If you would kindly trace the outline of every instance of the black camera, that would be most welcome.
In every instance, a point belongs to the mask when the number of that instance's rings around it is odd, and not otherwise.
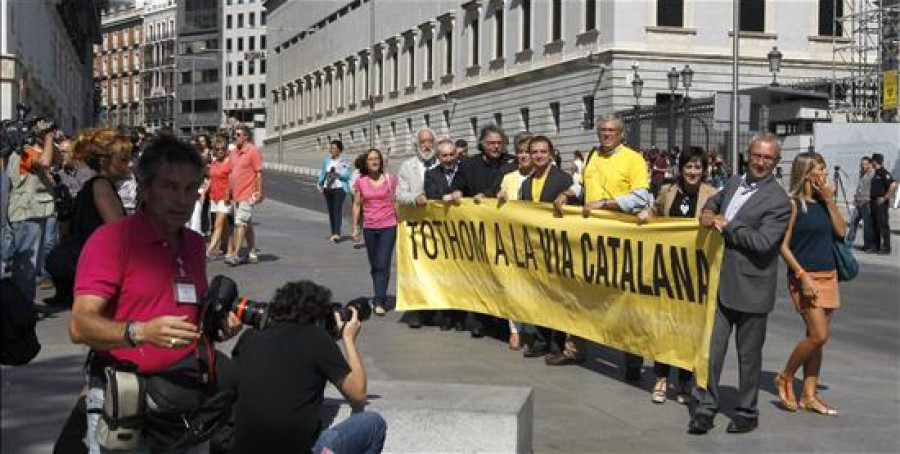
[[[366,298],[360,297],[348,302],[343,306],[339,303],[332,303],[327,306],[326,315],[324,318],[325,328],[332,336],[339,337],[341,333],[341,329],[337,326],[337,322],[331,314],[336,314],[342,322],[346,322],[352,319],[352,312],[351,308],[355,308],[358,314],[358,318],[361,322],[369,319],[372,311],[371,306]]]
[[[227,328],[228,313],[234,313],[241,323],[259,329],[264,329],[268,322],[268,303],[251,300],[245,297],[239,300],[237,286],[233,280],[223,275],[215,275],[212,280],[203,301],[203,311],[200,321],[200,332],[209,340],[219,340],[218,331]]]
[[[20,155],[24,153],[26,145],[34,145],[40,142],[41,139],[46,133],[57,130],[57,126],[54,121],[46,118],[36,117],[29,117],[30,108],[19,102],[16,107],[17,113],[16,118],[4,120],[0,123],[0,157],[4,158],[10,155],[14,152]],[[43,121],[44,125],[40,128],[36,127]]]

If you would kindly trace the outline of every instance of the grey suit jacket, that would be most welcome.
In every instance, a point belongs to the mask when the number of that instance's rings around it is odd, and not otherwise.
[[[718,300],[724,306],[734,310],[751,313],[769,313],[774,307],[780,247],[790,215],[790,206],[787,194],[777,183],[772,174],[759,182],[758,190],[750,197],[723,230],[725,248],[719,283]],[[719,193],[709,199],[704,208],[723,215],[742,181],[741,176],[733,176]]]

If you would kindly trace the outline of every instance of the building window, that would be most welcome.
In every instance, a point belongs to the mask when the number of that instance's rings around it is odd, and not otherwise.
[[[529,50],[531,47],[531,36],[532,30],[531,23],[532,17],[531,0],[522,0],[520,5],[521,17],[521,50]]]
[[[262,74],[262,75],[266,74],[266,61],[265,59],[261,59],[260,62],[260,74]]]
[[[494,123],[497,127],[502,128],[502,113],[498,112],[494,114]]]
[[[593,31],[597,29],[597,0],[586,0],[585,5],[585,31]],[[664,0],[657,0],[660,1],[666,1]]]
[[[232,61],[231,63],[230,61],[226,63],[226,77],[231,77],[232,75]]]
[[[232,40],[231,38],[227,38],[226,41],[226,50],[227,52],[231,52],[232,50]]]
[[[244,26],[244,17],[242,13],[237,15],[237,28],[243,28]]]
[[[416,63],[415,56],[415,41],[411,40],[410,44],[408,47],[408,82],[407,86],[412,88],[415,84],[416,80],[415,67]]]
[[[376,67],[377,83],[376,87],[378,96],[383,96],[384,92],[384,74],[383,55],[379,55],[376,61]]]
[[[237,86],[237,98],[238,100],[242,100],[244,99],[243,94],[243,85],[239,84]]]
[[[529,126],[530,128],[529,119],[529,108],[525,107],[521,108],[520,107],[521,128],[523,131],[530,132]]]
[[[267,21],[267,11],[262,11],[260,14],[260,22],[262,26],[265,26]]]
[[[252,59],[248,61],[248,75],[254,75],[255,73],[255,60]]]
[[[233,86],[229,85],[227,86],[226,87],[226,100],[231,100],[232,98],[232,87]]]
[[[266,48],[266,35],[260,35],[260,48],[261,50],[265,50]]]
[[[356,70],[352,61],[348,70],[350,78],[348,78],[349,84],[349,97],[348,104],[356,104],[356,86],[357,82],[356,77]]]
[[[818,17],[818,36],[843,36],[843,29],[841,19],[843,16],[844,0],[819,0]]]
[[[239,51],[239,52],[244,50],[244,44],[243,46],[244,40],[243,42],[243,37],[238,37],[237,40],[237,51]]]
[[[555,129],[555,133],[559,135],[560,129],[560,102],[550,102],[550,108],[552,120]]]
[[[504,13],[502,4],[495,9],[494,18],[495,44],[494,55],[495,59],[499,59],[504,57]]]
[[[765,0],[741,0],[740,7],[740,30],[744,32],[765,32]]]
[[[473,137],[477,137],[478,135],[478,121],[477,117],[470,117],[470,122],[471,132]]]
[[[226,27],[227,29],[231,29],[233,28],[233,24],[232,15],[230,15],[230,14],[226,16]]]
[[[251,27],[255,27],[255,13],[251,12],[250,12],[248,16],[248,26]]]
[[[469,40],[469,52],[470,66],[477,66],[480,64],[479,57],[479,40],[480,26],[479,19],[476,17],[470,21]]]
[[[583,119],[583,128],[586,130],[590,130],[594,128],[594,96],[583,96],[583,106],[584,110]]]
[[[251,36],[249,37],[248,38],[248,50],[250,51],[254,51],[255,49],[255,36]]]
[[[551,41],[554,42],[562,40],[562,0],[552,0],[551,5],[551,18],[550,16],[551,24]]]
[[[248,84],[248,98],[251,99],[255,99],[255,85],[251,84]]]
[[[398,91],[399,87],[399,57],[398,55],[399,51],[395,48],[391,56],[391,91]]]
[[[260,85],[259,83],[259,94],[261,98],[265,96],[265,87],[266,87],[265,83],[261,83]],[[302,92],[301,95],[302,97]]]
[[[453,32],[452,27],[448,25],[444,34],[445,54],[445,75],[453,75]]]
[[[683,27],[683,22],[684,0],[657,0],[657,26],[672,27]]]
[[[236,70],[236,75],[238,76],[242,76],[243,74],[243,63],[242,61],[238,61],[237,63]]]
[[[425,43],[426,54],[425,71],[425,81],[433,81],[433,36],[429,35]]]

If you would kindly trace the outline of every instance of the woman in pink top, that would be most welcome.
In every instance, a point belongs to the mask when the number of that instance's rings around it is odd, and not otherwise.
[[[366,157],[359,169],[360,176],[353,185],[354,199],[352,214],[352,221],[354,241],[358,242],[360,238],[359,226],[361,216],[364,225],[363,234],[370,264],[374,290],[373,304],[376,315],[385,315],[386,294],[390,276],[391,260],[396,240],[397,215],[394,204],[397,183],[394,177],[384,172],[384,163],[382,153],[377,149],[372,148],[366,151]]]

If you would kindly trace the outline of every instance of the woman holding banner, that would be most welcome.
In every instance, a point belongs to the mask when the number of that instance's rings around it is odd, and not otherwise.
[[[791,213],[780,253],[788,266],[788,286],[794,305],[803,318],[806,328],[806,337],[797,344],[782,371],[775,378],[775,384],[783,409],[795,412],[798,408],[828,416],[837,416],[837,412],[817,395],[819,371],[821,367],[823,347],[829,336],[832,313],[840,304],[837,273],[833,250],[834,242],[845,235],[846,225],[834,201],[835,188],[827,184],[826,165],[821,155],[812,152],[799,154],[792,164],[789,194],[791,201]],[[802,366],[804,374],[801,399],[798,406],[794,396],[793,381],[796,370]]]
[[[507,173],[503,176],[497,198],[502,202],[509,200],[519,200],[519,195],[522,184],[531,174],[533,170],[533,163],[529,151],[530,135],[523,135],[516,138],[514,142],[514,147],[517,169]],[[510,338],[509,336],[509,348],[512,350],[519,350],[522,346],[520,331],[521,325],[509,319]]]
[[[391,261],[396,239],[396,229],[398,217],[394,205],[397,183],[397,179],[385,172],[383,155],[378,149],[372,148],[366,152],[366,158],[359,169],[360,175],[353,186],[354,196],[352,215],[353,238],[355,243],[360,243],[360,220],[364,226],[362,234],[370,263],[374,292],[372,302],[375,314],[380,316],[386,313],[387,289],[390,278]]]
[[[678,179],[674,182],[661,187],[658,197],[648,211],[644,211],[638,215],[639,220],[645,221],[651,216],[656,216],[686,218],[699,218],[700,211],[708,199],[718,191],[704,181],[708,166],[707,156],[701,147],[691,147],[683,152],[678,163]],[[671,365],[655,361],[654,368],[656,379],[652,395],[652,402],[659,404],[666,402]],[[681,368],[677,368],[676,402],[687,405],[690,395],[690,382],[693,377],[692,372]]]

